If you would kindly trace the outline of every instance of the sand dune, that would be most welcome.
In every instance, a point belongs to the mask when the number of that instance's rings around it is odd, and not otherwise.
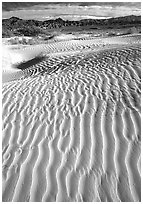
[[[25,48],[21,48],[18,52],[21,64],[18,69],[14,70],[13,63],[9,61],[9,56],[5,60],[5,64],[3,64],[3,111],[2,109],[3,125],[2,155],[3,163],[3,194],[2,198],[4,202],[12,201],[19,202],[39,201],[82,202],[107,202],[105,201],[116,202],[141,201],[141,173],[140,169],[141,155],[141,81],[141,56],[140,35],[135,36],[117,37],[96,39],[74,40],[70,40],[43,45],[31,46]],[[38,55],[44,57],[39,61],[33,61]],[[9,77],[4,74],[6,69]]]

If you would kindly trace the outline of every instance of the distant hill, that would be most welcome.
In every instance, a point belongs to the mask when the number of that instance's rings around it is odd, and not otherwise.
[[[90,30],[91,29],[105,29],[114,28],[137,27],[141,26],[141,16],[137,16],[131,15],[132,16],[119,17],[115,18],[103,19],[86,19],[78,21],[74,21],[64,20],[60,18],[53,20],[40,21],[34,20],[24,20],[17,17],[12,17],[8,19],[3,19],[2,22],[2,37],[20,36],[24,35],[25,36],[37,36],[40,34],[46,34],[51,31],[62,30],[67,30],[69,29],[75,31],[78,29]]]

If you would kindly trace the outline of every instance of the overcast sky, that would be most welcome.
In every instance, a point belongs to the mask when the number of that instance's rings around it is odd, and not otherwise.
[[[30,19],[47,20],[52,18],[56,18],[60,17],[66,20],[78,20],[84,18],[102,18],[115,17],[131,15],[141,15],[141,3],[139,2],[59,2],[55,3],[39,2],[3,2],[2,5],[3,10],[2,14],[3,18],[8,18],[12,16],[16,16],[25,19]]]

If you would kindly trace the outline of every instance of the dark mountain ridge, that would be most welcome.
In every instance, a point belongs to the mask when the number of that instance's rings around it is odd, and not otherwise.
[[[132,16],[119,17],[115,18],[103,19],[83,19],[78,21],[74,21],[64,20],[60,18],[49,20],[44,21],[32,20],[24,20],[17,17],[12,17],[8,19],[3,19],[2,22],[2,37],[10,37],[15,35],[20,36],[22,35],[27,36],[36,36],[40,34],[46,34],[47,31],[62,30],[70,28],[71,29],[75,30],[78,28],[86,30],[87,29],[103,29],[114,28],[135,27],[140,27],[141,25],[141,16],[137,16],[131,15]]]

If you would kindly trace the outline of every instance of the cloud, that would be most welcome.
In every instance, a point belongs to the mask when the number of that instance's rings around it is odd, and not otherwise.
[[[117,7],[121,6],[130,7],[136,7],[141,9],[141,2],[2,2],[2,7],[3,11],[7,11],[14,10],[31,7],[36,6],[37,8],[41,6],[44,8],[45,5],[46,9],[48,6],[78,6],[82,7],[89,6],[87,7],[94,6],[106,6]]]
[[[30,19],[35,19],[42,20],[47,17],[47,13],[48,11],[48,16],[52,17],[56,17],[64,15],[74,16],[75,15],[87,16],[104,17],[114,17],[132,15],[141,15],[141,3],[139,2],[4,2],[2,3],[3,13],[3,18],[8,18],[12,16],[16,16],[21,18]]]

